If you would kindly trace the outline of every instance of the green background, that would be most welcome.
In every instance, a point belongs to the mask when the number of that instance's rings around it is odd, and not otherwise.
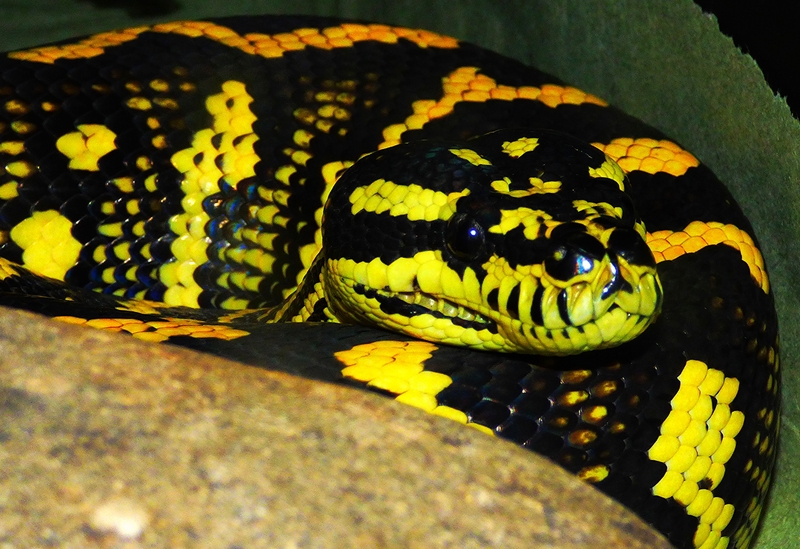
[[[256,13],[309,13],[366,19],[427,28],[462,38],[533,64],[607,100],[670,134],[708,164],[729,186],[754,225],[769,268],[781,323],[784,386],[781,443],[776,481],[756,549],[799,546],[800,523],[800,470],[795,456],[800,452],[800,408],[795,397],[800,389],[798,321],[793,312],[798,310],[800,275],[794,266],[800,231],[800,197],[796,185],[800,171],[800,127],[783,100],[774,96],[753,60],[736,49],[731,40],[719,33],[715,20],[688,0],[503,1],[475,0],[317,1],[297,2],[226,0],[146,2],[54,0],[0,0],[0,52],[114,28],[177,19]]]

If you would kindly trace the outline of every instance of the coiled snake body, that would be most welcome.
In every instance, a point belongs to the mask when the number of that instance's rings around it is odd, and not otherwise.
[[[70,322],[129,333],[142,339],[176,343],[258,364],[260,355],[282,356],[287,344],[281,322],[329,322],[307,330],[308,363],[287,357],[285,369],[322,379],[365,385],[408,403],[500,436],[542,453],[630,507],[680,547],[747,547],[768,489],[776,448],[779,390],[777,327],[769,281],[751,226],[723,185],[695,157],[657,131],[594,97],[514,60],[431,32],[318,18],[279,16],[164,24],[113,32],[6,55],[0,66],[0,303],[34,310]],[[380,332],[348,323],[389,328]]]

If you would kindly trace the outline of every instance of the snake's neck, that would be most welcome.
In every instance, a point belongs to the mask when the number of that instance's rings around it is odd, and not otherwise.
[[[309,267],[300,284],[277,305],[273,307],[265,314],[259,315],[262,322],[274,323],[289,322],[336,322],[340,321],[331,309],[325,295],[325,286],[323,274],[325,263],[324,254],[320,252]]]

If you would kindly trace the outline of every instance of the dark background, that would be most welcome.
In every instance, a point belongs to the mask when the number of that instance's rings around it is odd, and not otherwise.
[[[795,118],[800,118],[800,78],[797,73],[800,69],[800,17],[789,12],[790,7],[794,2],[765,1],[761,2],[733,0],[694,0],[706,13],[713,13],[717,18],[721,31],[732,38],[734,42],[740,49],[754,58],[763,72],[768,83],[775,92],[786,98]]]

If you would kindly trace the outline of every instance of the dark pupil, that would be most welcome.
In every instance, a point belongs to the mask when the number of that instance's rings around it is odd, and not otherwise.
[[[473,259],[480,254],[484,246],[484,231],[480,224],[473,218],[465,214],[456,214],[450,221],[447,228],[446,237],[448,247],[452,254],[462,260]]]

